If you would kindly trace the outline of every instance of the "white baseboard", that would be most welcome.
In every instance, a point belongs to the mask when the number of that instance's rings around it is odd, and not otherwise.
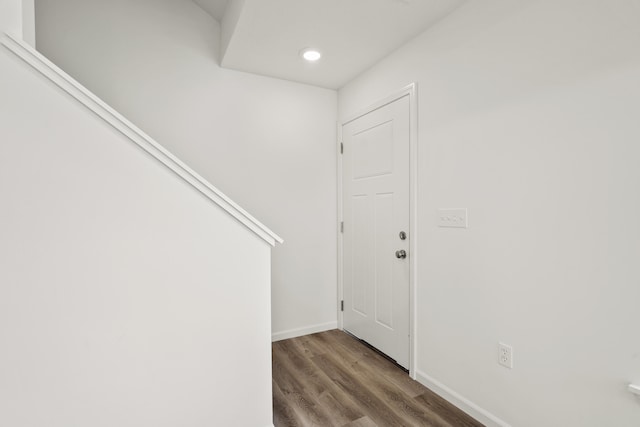
[[[512,427],[511,425],[477,405],[453,390],[426,374],[420,371],[416,371],[417,381],[425,386],[446,400],[488,427]]]
[[[337,329],[337,321],[333,321],[327,323],[319,324],[300,328],[292,329],[280,332],[272,333],[272,342],[274,342],[286,339],[302,336],[334,329]]]

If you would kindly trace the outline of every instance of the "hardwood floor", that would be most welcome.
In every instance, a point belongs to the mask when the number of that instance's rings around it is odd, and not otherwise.
[[[390,427],[394,426],[473,427],[483,427],[475,420],[409,377],[401,368],[356,339],[341,331],[333,330],[320,333],[273,343],[273,402],[275,427],[297,426]]]

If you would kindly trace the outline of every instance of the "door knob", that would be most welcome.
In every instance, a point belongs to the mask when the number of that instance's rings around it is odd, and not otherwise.
[[[405,259],[407,255],[405,250],[399,250],[395,252],[395,254],[396,258],[401,259]]]

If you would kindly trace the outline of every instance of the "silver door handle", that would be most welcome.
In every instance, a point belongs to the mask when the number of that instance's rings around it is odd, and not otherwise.
[[[395,254],[396,258],[401,259],[405,259],[407,255],[405,250],[399,250],[395,252]]]

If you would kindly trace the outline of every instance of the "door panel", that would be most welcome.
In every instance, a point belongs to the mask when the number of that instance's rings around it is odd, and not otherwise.
[[[353,136],[353,179],[360,179],[386,175],[393,172],[393,122],[389,121],[378,125],[372,128],[361,131]]]
[[[362,315],[366,317],[368,313],[367,306],[367,283],[371,282],[369,260],[366,252],[353,250],[352,252],[353,268],[351,271],[352,275],[352,308]],[[353,242],[354,240],[353,248],[369,246],[369,234],[368,236],[369,222],[369,212],[368,205],[369,201],[366,195],[357,195],[353,197],[353,206],[354,220]]]
[[[375,201],[375,231],[374,235],[376,240],[374,244],[375,250],[375,256],[374,260],[376,277],[373,279],[376,287],[374,291],[376,296],[375,318],[377,322],[389,328],[393,329],[393,263],[394,259],[389,254],[389,249],[388,244],[384,240],[388,236],[393,235],[393,194],[377,194]]]
[[[344,316],[344,328],[388,355],[405,368],[409,366],[409,260],[395,257],[396,250],[409,251],[409,239],[400,240],[399,233],[403,230],[410,237],[409,222],[409,96],[401,98],[343,125],[343,186],[344,252],[343,267],[345,311]]]

